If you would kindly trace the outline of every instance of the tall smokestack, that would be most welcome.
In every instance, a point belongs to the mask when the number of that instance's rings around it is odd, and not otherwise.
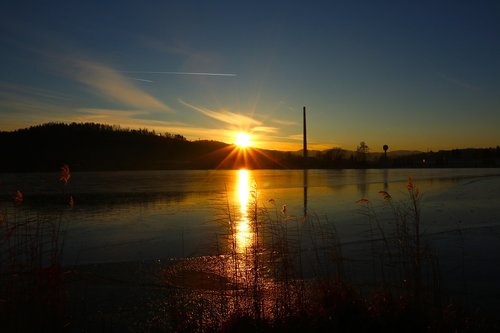
[[[307,136],[306,117],[306,108],[304,105],[303,110],[303,148],[304,166],[306,169],[307,165],[307,160],[308,156],[307,147]]]

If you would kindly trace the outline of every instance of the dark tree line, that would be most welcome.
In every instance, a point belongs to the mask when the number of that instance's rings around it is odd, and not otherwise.
[[[391,167],[407,167],[416,168],[420,167],[429,168],[458,168],[463,167],[467,168],[482,167],[500,167],[500,147],[498,146],[495,148],[473,148],[463,149],[443,150],[436,152],[433,151],[406,156],[399,157],[389,161]]]
[[[221,142],[206,140],[189,141],[183,135],[168,133],[161,134],[145,129],[129,129],[94,123],[50,123],[33,127],[8,132],[0,132],[0,147],[1,155],[0,172],[56,171],[64,164],[70,165],[73,171],[130,170],[206,169],[256,168],[294,168],[295,160],[287,161],[283,152],[254,149],[253,153],[244,156],[240,153],[235,153],[234,146]]]
[[[0,149],[2,156],[2,163],[0,163],[0,171],[22,172],[27,171],[49,171],[58,170],[62,164],[70,164],[73,170],[123,170],[146,169],[169,169],[182,167],[187,161],[223,147],[225,143],[210,141],[201,141],[189,142],[183,135],[167,133],[161,135],[145,129],[136,130],[118,128],[120,127],[91,123],[74,123],[70,124],[50,123],[10,132],[0,132]]]
[[[0,172],[56,171],[65,163],[75,171],[112,170],[139,170],[240,168],[265,169],[299,169],[305,165],[301,152],[286,152],[258,149],[254,148],[244,153],[225,143],[205,140],[190,141],[180,134],[164,133],[160,134],[146,129],[135,130],[93,123],[51,123],[9,132],[0,132]],[[338,168],[435,167],[500,167],[500,147],[480,149],[459,149],[448,151],[421,153],[403,156],[392,156],[386,153],[370,153],[367,144],[363,142],[355,152],[338,148],[322,151],[311,151],[307,161],[308,168]]]

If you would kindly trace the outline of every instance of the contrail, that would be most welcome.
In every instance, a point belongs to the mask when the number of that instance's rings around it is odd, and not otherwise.
[[[125,71],[122,73],[141,74],[157,74],[178,75],[189,75],[210,76],[224,76],[233,77],[237,76],[237,74],[231,73],[219,73],[199,72],[181,72],[161,71]]]
[[[130,78],[130,79],[143,82],[153,83],[153,81],[151,80],[136,78]]]

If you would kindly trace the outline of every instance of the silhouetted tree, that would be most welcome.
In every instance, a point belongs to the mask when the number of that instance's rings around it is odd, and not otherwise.
[[[366,156],[369,151],[369,148],[367,144],[363,141],[361,141],[359,146],[357,148],[357,153],[361,162],[366,162]]]

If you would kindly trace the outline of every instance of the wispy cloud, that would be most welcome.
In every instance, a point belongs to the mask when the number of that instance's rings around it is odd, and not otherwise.
[[[0,92],[4,93],[8,92],[26,96],[31,96],[41,98],[47,100],[51,100],[68,101],[72,99],[72,97],[66,94],[57,91],[41,88],[15,84],[3,82],[0,82]]]
[[[286,138],[290,140],[299,141],[303,140],[303,134],[294,134],[292,135],[288,135]]]
[[[279,125],[290,126],[297,125],[300,124],[296,121],[283,120],[277,119],[271,119],[272,122],[277,124]]]
[[[264,126],[258,126],[251,128],[252,133],[253,132],[270,133],[274,133],[278,132],[278,128],[274,127]]]
[[[244,125],[250,127],[256,126],[260,126],[262,123],[259,121],[250,117],[243,115],[224,110],[214,111],[204,107],[193,105],[181,100],[179,100],[180,103],[186,106],[203,114],[208,117],[212,118],[224,123],[240,127]]]
[[[121,73],[140,74],[155,74],[176,75],[186,75],[207,76],[222,76],[233,77],[237,76],[237,74],[231,73],[222,73],[200,72],[187,72],[165,71],[124,71]]]
[[[439,77],[444,80],[455,85],[466,89],[471,90],[477,91],[480,90],[480,87],[472,84],[466,81],[457,79],[446,75],[444,73],[438,72]]]
[[[78,81],[88,86],[103,97],[125,105],[139,109],[147,109],[169,111],[173,110],[154,97],[150,95],[135,85],[123,75],[119,72],[109,67],[89,61],[79,60],[69,60],[77,71],[71,72],[72,77]]]
[[[180,122],[176,122],[143,118],[149,116],[149,112],[137,110],[96,108],[80,108],[71,121],[84,122],[96,122],[111,125],[119,125],[123,127],[135,129],[146,128],[150,130],[154,130],[158,133],[170,132],[169,133],[181,134],[192,140],[202,139],[206,139],[222,141],[226,141],[233,131],[217,128],[204,128]]]
[[[62,121],[71,107],[72,97],[54,90],[42,89],[24,85],[19,85],[7,83],[0,83],[0,129],[7,130],[30,126],[38,123],[52,121]]]
[[[167,111],[172,112],[174,111],[166,104],[150,94],[142,88],[136,85],[134,81],[153,82],[150,80],[135,78],[129,78],[122,73],[114,69],[113,67],[85,57],[86,50],[75,44],[73,40],[68,40],[47,31],[41,32],[37,29],[33,28],[36,42],[29,45],[21,45],[27,50],[37,57],[41,57],[44,61],[45,66],[55,74],[63,76],[68,79],[82,83],[89,88],[93,92],[108,100],[121,104],[120,107],[142,109]]]
[[[153,120],[149,120],[155,113],[164,114],[163,110],[153,112],[146,110],[140,110],[133,108],[120,110],[116,109],[94,108],[83,108],[79,105],[78,99],[73,99],[73,97],[54,90],[43,89],[29,86],[0,82],[0,127],[1,130],[11,130],[49,122],[98,122],[113,125],[118,125],[133,128],[163,128],[168,126],[171,130],[184,124],[160,122]]]
[[[114,121],[118,121],[117,124],[123,122],[123,120],[129,121],[134,120],[141,120],[136,118],[150,114],[148,112],[137,110],[108,109],[106,108],[80,108],[76,110],[80,113],[79,118],[83,121],[98,121],[103,120],[107,121],[111,120]]]
[[[188,125],[178,122],[174,122],[152,119],[148,119],[151,115],[151,113],[147,111],[126,109],[92,108],[80,108],[75,111],[72,121],[83,122],[94,122],[111,125],[119,125],[123,127],[136,129],[141,128],[146,128],[160,132],[170,131],[176,129],[175,133],[182,134],[178,131],[184,127],[188,127]]]
[[[177,75],[215,76],[235,77],[239,74],[225,72],[220,70],[223,66],[224,61],[220,53],[205,50],[201,51],[184,40],[171,40],[167,42],[165,40],[143,35],[138,37],[140,42],[145,49],[150,49],[155,53],[162,53],[166,54],[168,58],[176,58],[180,60],[179,65],[174,70],[166,71],[151,71],[146,73],[156,74]]]
[[[302,142],[303,138],[303,134],[293,134],[285,136],[271,135],[265,137],[260,140],[260,144],[264,147],[280,150],[287,151],[294,151],[299,150],[303,148],[303,144]],[[323,150],[330,149],[336,147],[340,147],[339,143],[327,142],[317,142],[312,138],[308,138],[308,149],[313,150]]]
[[[129,77],[129,79],[137,81],[144,82],[152,83],[155,81],[145,79],[137,78]]]

